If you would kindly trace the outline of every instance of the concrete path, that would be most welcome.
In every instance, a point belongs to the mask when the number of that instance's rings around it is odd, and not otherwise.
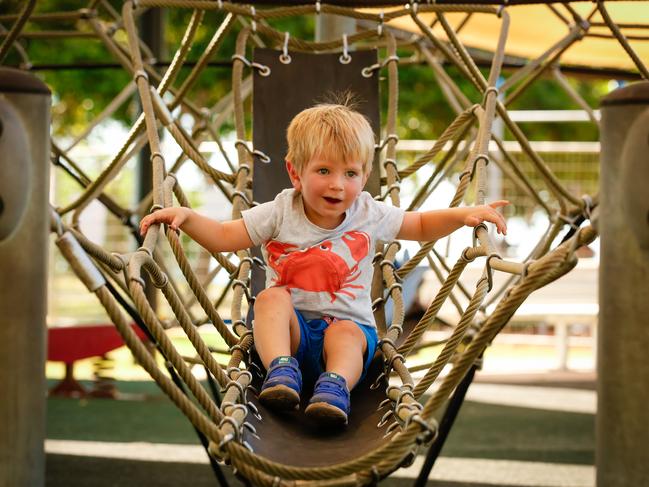
[[[594,487],[595,470],[593,466],[516,461],[439,457],[428,480],[509,487]],[[164,462],[190,464],[209,464],[204,448],[195,445],[157,444],[141,442],[126,443],[61,440],[46,440],[46,454],[69,455],[79,457],[105,458],[147,462]],[[420,455],[410,467],[398,470],[390,477],[397,479],[416,479],[424,460]]]
[[[470,485],[512,487],[595,487],[595,470],[594,466],[505,460],[497,460],[439,457],[429,478],[430,485]],[[594,414],[596,405],[595,391],[565,387],[547,387],[523,385],[483,383],[473,383],[466,398],[472,401],[522,407]],[[63,455],[147,462],[170,462],[180,464],[208,464],[208,459],[203,448],[195,445],[159,444],[140,442],[125,443],[60,440],[46,440],[45,448],[48,455]],[[384,485],[390,485],[396,481],[416,478],[425,459],[420,455],[410,467],[401,469],[394,473]]]

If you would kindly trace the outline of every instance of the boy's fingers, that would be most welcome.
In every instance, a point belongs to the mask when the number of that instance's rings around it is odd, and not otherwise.
[[[505,206],[510,204],[509,201],[505,200],[498,200],[488,204],[493,208],[496,208]]]

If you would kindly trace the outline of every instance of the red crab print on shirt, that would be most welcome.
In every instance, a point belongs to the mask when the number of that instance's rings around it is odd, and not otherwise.
[[[355,264],[350,268],[343,258],[332,250],[334,243],[330,240],[325,240],[314,246],[301,250],[295,245],[272,240],[265,245],[268,257],[268,263],[275,272],[276,276],[273,281],[274,285],[285,286],[289,289],[300,289],[304,291],[329,293],[332,303],[336,300],[339,293],[355,299],[355,294],[347,289],[362,289],[363,286],[352,284],[362,275],[357,264],[369,254],[370,238],[365,232],[357,231],[350,231],[343,234],[341,239],[350,251],[351,256]]]

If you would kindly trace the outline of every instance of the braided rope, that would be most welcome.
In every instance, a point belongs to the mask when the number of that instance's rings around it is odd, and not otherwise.
[[[402,332],[404,316],[403,296],[398,281],[426,257],[429,261],[434,242],[425,243],[413,258],[396,272],[392,263],[399,246],[393,242],[386,247],[384,256],[376,262],[375,282],[383,283],[395,305],[391,324],[385,331],[381,344],[388,370],[394,369],[402,384],[386,391],[394,418],[402,428],[377,449],[346,462],[327,467],[303,468],[283,465],[255,455],[241,443],[240,431],[246,419],[245,394],[251,375],[237,368],[246,361],[253,341],[242,317],[242,303],[247,291],[252,261],[248,252],[238,252],[238,268],[220,253],[213,256],[231,274],[234,289],[231,313],[234,335],[224,324],[194,273],[175,233],[167,231],[167,239],[180,268],[201,307],[230,346],[231,355],[226,374],[204,344],[161,264],[152,260],[160,229],[151,229],[140,252],[126,256],[112,256],[78,232],[74,232],[86,252],[116,273],[124,269],[131,297],[155,339],[207,415],[202,412],[165,377],[127,325],[111,295],[102,287],[95,292],[139,361],[199,430],[211,439],[210,454],[227,460],[256,485],[354,485],[371,483],[394,470],[412,455],[422,435],[436,431],[435,415],[466,372],[529,293],[565,273],[574,265],[575,242],[585,242],[595,237],[593,230],[581,230],[573,238],[548,253],[551,243],[563,226],[561,216],[580,212],[584,203],[567,192],[534,153],[519,128],[508,119],[504,103],[498,102],[495,85],[502,63],[508,23],[507,12],[485,6],[463,5],[413,5],[381,15],[328,5],[311,5],[255,10],[247,6],[213,1],[139,0],[138,6],[195,8],[180,46],[162,79],[141,58],[142,45],[135,29],[133,2],[126,2],[121,15],[128,38],[128,51],[114,40],[98,22],[90,20],[95,33],[133,76],[144,109],[113,161],[74,203],[59,211],[60,216],[74,209],[74,223],[85,206],[99,195],[122,168],[128,148],[149,141],[154,169],[153,206],[171,206],[172,189],[182,206],[190,206],[175,178],[166,175],[157,135],[159,121],[165,126],[184,151],[233,201],[232,218],[240,218],[242,210],[251,205],[250,182],[253,170],[251,151],[237,143],[238,170],[231,175],[212,169],[195,147],[198,130],[188,135],[176,120],[169,118],[159,96],[168,90],[175,96],[168,108],[187,103],[188,111],[206,124],[209,115],[185,101],[185,95],[223,39],[237,15],[253,20],[238,33],[232,72],[232,87],[235,127],[238,141],[247,140],[243,107],[245,55],[248,39],[259,34],[281,45],[285,35],[263,21],[317,11],[384,23],[406,14],[421,24],[418,13],[435,12],[450,41],[450,47],[438,41],[426,25],[421,33],[485,95],[481,104],[472,104],[444,73],[436,71],[462,108],[431,149],[400,172],[396,164],[398,85],[396,39],[385,29],[361,31],[348,37],[349,42],[361,43],[379,38],[386,47],[386,60],[377,67],[386,67],[389,88],[383,150],[386,192],[394,206],[400,206],[399,181],[429,163],[452,139],[455,152],[476,118],[479,126],[475,144],[466,157],[459,184],[450,206],[460,205],[472,181],[476,180],[476,202],[484,201],[487,151],[494,116],[498,112],[528,154],[561,205],[560,212],[532,255],[538,257],[503,299],[462,353],[457,351],[478,311],[483,308],[490,285],[490,261],[454,332],[416,386],[404,358],[413,351],[448,297],[455,299],[452,293],[466,264],[475,258],[494,254],[486,230],[476,232],[480,246],[468,249],[453,267],[424,316],[399,348],[393,345]],[[145,297],[140,279],[143,268],[161,288],[179,323],[194,346],[202,362],[226,390],[220,410],[194,378],[182,357],[177,354]],[[499,15],[503,20],[498,46],[486,81],[459,39],[444,17],[445,12],[479,12]],[[177,91],[170,87],[187,56],[205,10],[222,9],[228,13],[189,77]],[[340,49],[343,39],[319,44],[290,37],[288,47],[311,52]],[[439,377],[440,370],[452,360],[455,365],[423,407],[416,401]],[[535,192],[512,160],[505,161],[529,192]],[[524,79],[523,87],[539,74],[541,69],[529,68],[517,76]],[[492,267],[517,269],[516,265],[495,259]],[[416,44],[432,66],[437,65],[426,47]],[[219,183],[223,181],[234,186],[232,194]],[[149,78],[160,80],[154,93]],[[444,169],[440,164],[430,181]],[[216,130],[210,126],[213,138],[218,139]],[[576,205],[568,209],[565,201]]]

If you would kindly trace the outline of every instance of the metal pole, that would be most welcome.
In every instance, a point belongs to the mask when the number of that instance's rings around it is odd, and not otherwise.
[[[45,458],[44,449],[45,427],[45,398],[46,394],[45,367],[47,274],[49,220],[49,134],[51,94],[46,85],[32,75],[18,70],[0,67],[0,318],[0,381],[3,398],[0,402],[0,485],[16,487],[38,487],[44,485]]]
[[[600,309],[598,331],[598,401],[596,425],[597,487],[620,487],[649,485],[649,464],[647,460],[647,443],[649,439],[649,417],[646,410],[649,399],[649,361],[646,354],[649,349],[649,334],[647,330],[649,311],[649,201],[647,197],[649,136],[649,82],[640,82],[615,91],[602,101],[601,137],[602,141],[600,203],[598,223],[601,239],[601,252],[599,282]]]

